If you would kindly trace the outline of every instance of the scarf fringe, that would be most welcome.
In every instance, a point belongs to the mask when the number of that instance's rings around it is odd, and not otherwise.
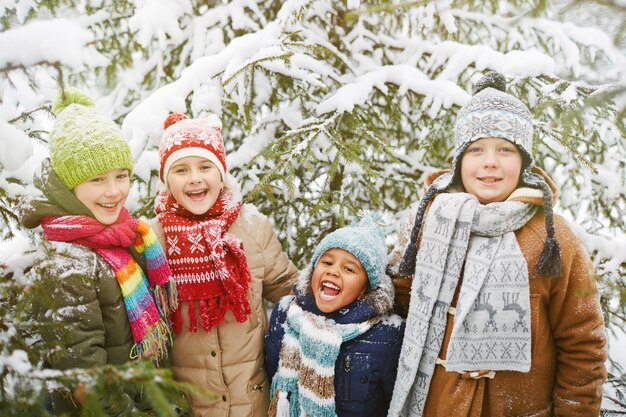
[[[298,417],[301,415],[300,412],[299,407],[292,407],[288,397],[288,393],[280,390],[276,390],[271,400],[268,411],[268,417]]]
[[[277,409],[277,417],[289,417],[290,405],[288,398],[287,393],[282,393],[282,391],[279,395]]]
[[[220,304],[219,297],[214,297],[204,300],[199,300],[200,312],[201,317],[202,325],[205,331],[209,332],[213,328],[220,324],[223,320],[225,316],[226,311],[226,307]]]
[[[188,307],[187,314],[189,322],[189,332],[197,332],[199,321],[204,331],[209,332],[214,328],[220,325],[224,320],[227,310],[232,310],[235,320],[239,323],[243,323],[247,320],[251,310],[249,304],[245,304],[236,299],[229,299],[227,304],[225,298],[213,297],[208,299],[194,300],[190,301]],[[181,332],[183,325],[182,314],[179,307],[172,311],[173,327],[174,334],[177,334]],[[197,311],[199,309],[199,318]]]
[[[156,365],[158,365],[160,359],[164,359],[168,357],[168,349],[173,343],[172,333],[169,325],[162,319],[161,319],[151,327],[150,332],[141,340],[136,342],[131,349],[130,356],[131,359],[140,358],[138,359],[151,358]]]
[[[551,278],[556,278],[560,276],[562,271],[560,259],[561,257],[561,252],[559,243],[554,236],[550,236],[545,240],[544,246],[534,269],[535,275],[545,275]]]
[[[188,305],[188,310],[189,328],[190,331],[195,333],[198,329],[197,324],[197,318],[195,312],[196,307],[194,302],[192,300]]]
[[[161,317],[170,317],[178,308],[178,299],[176,286],[172,279],[165,283],[167,284],[155,286],[152,290],[155,302]]]

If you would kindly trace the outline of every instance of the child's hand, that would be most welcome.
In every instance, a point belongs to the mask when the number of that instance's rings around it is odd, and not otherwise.
[[[74,390],[73,394],[73,398],[78,404],[83,405],[85,400],[85,383],[81,381],[78,384]]]
[[[394,307],[394,312],[404,318],[407,316],[410,302],[410,295],[412,279],[405,277],[396,277],[392,279],[395,290]]]
[[[151,358],[158,355],[159,352],[153,348],[147,348],[149,349],[145,349],[142,353],[142,358]],[[150,334],[153,330],[155,326],[154,325],[147,327],[147,334]]]

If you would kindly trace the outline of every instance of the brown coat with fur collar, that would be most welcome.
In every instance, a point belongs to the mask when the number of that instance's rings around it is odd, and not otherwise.
[[[449,372],[441,365],[436,365],[424,411],[425,417],[486,416],[535,416],[539,417],[556,416],[599,416],[602,395],[601,386],[607,376],[604,365],[606,337],[593,266],[581,242],[561,216],[555,214],[554,222],[562,253],[562,275],[554,280],[544,276],[533,277],[534,268],[541,252],[546,235],[544,211],[540,210],[527,224],[514,234],[527,261],[530,280],[532,353],[530,372],[497,371],[493,379],[472,379],[455,372]],[[449,313],[447,327],[439,357],[445,360],[454,317]],[[527,197],[520,200],[542,205],[541,197]],[[544,174],[555,195],[556,190],[552,181]],[[401,259],[396,251],[391,267]],[[429,184],[443,172],[429,176]]]

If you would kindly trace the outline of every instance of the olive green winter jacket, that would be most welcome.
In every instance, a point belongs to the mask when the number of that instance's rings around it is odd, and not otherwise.
[[[33,303],[32,314],[40,329],[41,341],[49,343],[57,341],[63,348],[49,351],[45,358],[45,366],[54,369],[88,368],[110,364],[122,364],[130,360],[130,352],[134,342],[120,287],[113,271],[103,258],[87,247],[70,243],[42,240],[36,251],[36,258],[32,268],[27,273],[27,278],[42,288],[45,295]],[[30,202],[21,221],[28,228],[37,227],[44,216],[77,215],[92,215],[89,211],[56,176],[45,160],[40,174],[35,180],[35,185],[43,192],[43,198]],[[105,410],[109,416],[127,415],[134,411],[145,408],[140,387],[123,388],[126,394],[105,400]],[[59,389],[51,394],[48,399],[55,414],[79,415],[81,409],[72,392]]]

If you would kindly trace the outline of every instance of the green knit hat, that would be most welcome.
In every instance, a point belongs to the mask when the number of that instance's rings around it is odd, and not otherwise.
[[[52,167],[63,183],[70,189],[74,188],[85,180],[113,169],[125,168],[132,172],[133,165],[130,147],[116,124],[102,115],[94,108],[94,104],[88,96],[76,89],[68,89],[58,95],[53,105],[53,111],[57,117],[55,124],[49,136],[49,143]]]

